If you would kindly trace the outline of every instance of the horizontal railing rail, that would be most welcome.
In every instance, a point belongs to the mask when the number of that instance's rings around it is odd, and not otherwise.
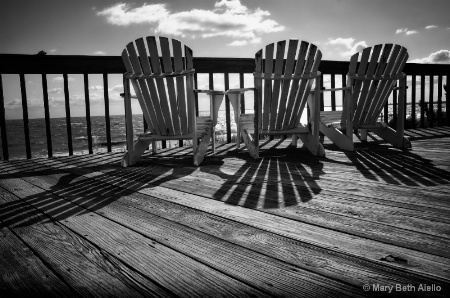
[[[27,55],[17,54],[0,54],[0,121],[3,159],[9,160],[8,143],[6,128],[5,105],[2,74],[19,74],[21,96],[26,158],[32,158],[30,138],[25,75],[32,74],[41,74],[42,81],[43,100],[47,142],[47,151],[49,158],[53,155],[49,100],[47,85],[47,74],[63,74],[67,137],[68,141],[67,147],[69,155],[73,155],[72,133],[68,74],[82,74],[84,81],[86,132],[88,143],[88,152],[93,153],[92,135],[90,118],[89,79],[89,74],[102,74],[103,80],[107,152],[112,151],[108,82],[108,74],[123,74],[125,70],[121,57],[117,56]],[[411,128],[438,125],[450,125],[449,100],[444,101],[442,92],[444,81],[448,82],[450,74],[450,65],[440,64],[423,64],[407,63],[403,69],[410,81],[407,94],[408,99],[407,104],[410,108],[410,114],[401,116],[413,119]],[[197,74],[208,74],[210,90],[214,88],[214,74],[222,74],[224,78],[224,89],[228,89],[230,84],[229,74],[239,74],[239,88],[249,87],[244,85],[244,74],[254,73],[254,58],[224,58],[194,57],[195,83],[197,87]],[[320,63],[319,71],[324,75],[330,75],[330,88],[336,88],[336,76],[341,75],[341,85],[345,87],[346,75],[350,62],[325,60]],[[386,104],[383,115],[384,121],[396,121],[398,117],[397,113],[398,97],[394,90],[392,102]],[[232,140],[231,130],[230,101],[225,97],[225,106],[227,142]],[[336,93],[341,91],[332,91],[330,105],[325,107],[322,93],[321,98],[321,110],[328,108],[335,111],[338,106],[336,100]],[[425,98],[425,78],[428,78],[428,98]],[[241,111],[245,111],[245,104],[244,95],[241,95]],[[417,95],[416,88],[420,77],[420,91]],[[392,119],[389,119],[389,105],[392,109]],[[437,90],[434,89],[434,82],[437,78]]]

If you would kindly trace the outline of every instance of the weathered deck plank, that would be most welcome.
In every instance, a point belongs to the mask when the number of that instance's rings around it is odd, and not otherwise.
[[[0,199],[0,219],[4,236],[0,241],[2,269],[18,263],[22,268],[13,280],[6,278],[13,270],[5,269],[1,282],[7,283],[0,290],[10,293],[17,287],[24,293],[44,293],[54,281],[63,296],[77,295],[150,296],[299,296],[327,296],[331,293],[342,296],[364,296],[378,293],[363,291],[362,285],[435,285],[442,290],[431,292],[396,292],[397,295],[444,297],[450,290],[450,156],[450,128],[442,128],[412,130],[405,133],[413,138],[413,151],[395,150],[381,142],[357,143],[356,153],[343,152],[326,142],[327,158],[314,158],[305,149],[286,149],[288,140],[264,141],[260,161],[250,159],[246,150],[235,150],[233,144],[218,146],[215,156],[208,156],[199,168],[191,166],[191,148],[175,148],[164,150],[156,156],[149,154],[135,167],[123,169],[118,165],[122,154],[116,153],[4,162],[0,163],[0,190],[4,195]],[[12,245],[31,249],[23,261],[20,256],[9,260],[6,256],[14,255]],[[24,277],[31,277],[30,285],[20,282]],[[77,276],[86,269],[85,277]]]

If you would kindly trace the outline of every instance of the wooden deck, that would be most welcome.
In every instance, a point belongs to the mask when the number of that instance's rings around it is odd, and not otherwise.
[[[391,296],[450,297],[450,126],[431,129],[408,131],[414,149],[403,153],[379,141],[366,144],[356,143],[356,153],[343,152],[326,142],[326,158],[315,158],[306,149],[286,149],[287,141],[264,142],[261,160],[250,159],[246,150],[236,150],[233,144],[218,146],[216,155],[206,157],[200,168],[193,167],[189,148],[168,149],[156,156],[147,155],[137,166],[125,169],[118,166],[122,153],[114,153],[4,162],[0,162],[0,297],[53,297],[75,296],[150,297],[154,296],[205,297],[292,297],[377,296],[382,293]]]

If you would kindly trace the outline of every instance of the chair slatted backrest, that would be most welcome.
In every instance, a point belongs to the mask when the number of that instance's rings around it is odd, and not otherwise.
[[[256,53],[255,58],[255,85],[258,90],[259,102],[262,103],[259,116],[260,122],[260,126],[263,130],[272,131],[281,131],[297,127],[303,110],[306,104],[314,79],[311,75],[317,74],[322,55],[315,45],[302,41],[291,39],[288,43],[286,52],[286,41],[280,41],[275,44],[270,44]]]
[[[357,126],[368,125],[372,124],[376,122],[397,80],[404,77],[402,70],[408,58],[407,49],[398,45],[388,44],[380,44],[373,47],[364,48],[362,55],[358,66],[357,63],[359,57],[359,53],[354,54],[351,58],[350,63],[349,76],[354,79],[352,104],[353,124]]]
[[[130,78],[137,97],[150,131],[157,135],[165,136],[182,135],[192,132],[193,128],[194,114],[191,108],[194,104],[193,93],[193,76],[194,72],[192,50],[184,45],[184,57],[181,42],[175,39],[170,39],[163,37],[148,36],[145,40],[140,38],[128,44],[122,53],[122,58],[127,72],[126,76]]]

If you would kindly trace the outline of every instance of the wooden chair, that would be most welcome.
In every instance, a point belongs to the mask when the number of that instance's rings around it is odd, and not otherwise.
[[[343,111],[321,112],[320,131],[341,149],[354,151],[353,134],[354,130],[361,129],[360,139],[366,142],[368,130],[372,132],[396,147],[404,149],[411,148],[411,143],[404,135],[405,94],[406,90],[406,76],[402,71],[408,57],[407,51],[403,46],[388,44],[364,48],[358,64],[359,52],[351,56],[346,88],[327,89],[320,91],[345,90],[343,101]],[[383,108],[393,90],[399,90],[398,116],[395,131],[379,119]],[[394,86],[398,80],[399,86]]]
[[[297,138],[301,139],[304,145],[314,156],[325,156],[323,145],[319,142],[319,115],[320,109],[319,95],[318,91],[313,96],[310,92],[313,83],[315,83],[315,89],[319,91],[321,74],[318,70],[322,55],[315,45],[302,41],[292,39],[288,41],[286,58],[286,41],[280,41],[275,44],[270,44],[256,53],[255,58],[255,70],[254,74],[255,88],[230,89],[226,92],[234,109],[237,126],[237,145],[238,149],[241,136],[251,156],[255,159],[259,158],[259,136],[264,135],[275,136],[292,135],[292,146],[297,146]],[[240,114],[240,103],[239,98],[241,94],[249,90],[254,90],[255,99],[254,104],[254,114]],[[307,105],[309,109],[308,125],[304,126],[300,122],[300,118]],[[275,58],[273,54],[276,49]]]
[[[192,140],[193,148],[193,159],[194,165],[198,166],[203,160],[211,139],[213,140],[212,147],[214,153],[214,128],[216,124],[218,111],[224,95],[224,91],[202,90],[194,90],[194,74],[192,49],[184,45],[184,52],[180,41],[163,37],[148,36],[145,40],[141,38],[129,43],[121,54],[127,72],[124,75],[124,88],[127,142],[127,151],[122,160],[122,166],[126,167],[135,164],[152,142],[152,153],[157,153],[156,141],[171,140]],[[137,98],[143,113],[144,118],[148,126],[148,130],[143,134],[138,135],[138,139],[134,143],[131,104],[131,98]],[[210,116],[202,117],[197,117],[194,92],[203,92],[209,94],[211,101],[211,111]],[[135,92],[137,96],[130,96],[130,81]]]

